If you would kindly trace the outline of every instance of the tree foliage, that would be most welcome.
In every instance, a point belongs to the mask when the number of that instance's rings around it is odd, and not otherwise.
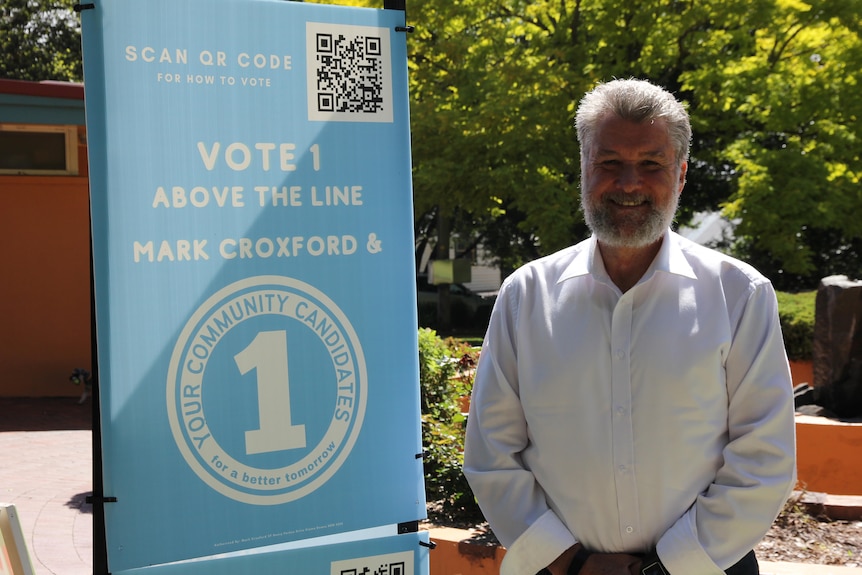
[[[854,0],[806,4],[793,1],[777,1],[766,24],[753,33],[753,44],[746,55],[714,69],[709,82],[702,83],[701,92],[709,95],[717,111],[727,110],[738,116],[734,139],[724,147],[724,155],[736,168],[733,192],[723,205],[728,216],[739,219],[740,252],[771,272],[773,278],[794,288],[814,287],[820,277],[834,273],[860,274],[862,223],[854,214],[862,204],[859,119],[862,114],[862,103],[856,94],[862,77],[862,44],[859,37],[862,3]]]
[[[695,211],[723,208],[728,216],[738,220],[736,253],[752,259],[790,287],[807,287],[825,273],[861,274],[857,249],[862,235],[862,220],[854,214],[861,205],[858,117],[862,100],[857,95],[862,66],[859,34],[862,3],[856,0],[803,3],[797,0],[729,0],[698,2],[652,0],[630,3],[619,0],[587,1],[466,0],[456,4],[408,2],[408,19],[417,31],[409,38],[417,221],[431,213],[449,214],[462,234],[477,233],[504,259],[514,263],[574,242],[586,235],[577,200],[578,152],[571,125],[577,100],[598,82],[628,76],[651,79],[677,93],[688,104],[695,130],[689,179],[682,201],[680,220],[685,221]]]
[[[0,78],[36,81],[49,80],[74,81],[80,82],[82,78],[81,37],[79,20],[73,11],[75,0],[4,0],[0,5]]]

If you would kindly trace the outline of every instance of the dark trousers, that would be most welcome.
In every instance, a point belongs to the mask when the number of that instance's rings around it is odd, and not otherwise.
[[[759,575],[759,565],[754,551],[752,550],[747,554],[738,562],[724,572],[728,575]],[[536,575],[549,575],[549,571],[547,569],[543,569]],[[685,574],[688,575],[696,575],[694,574]]]
[[[738,562],[724,572],[728,575],[759,575],[759,566],[753,549]]]

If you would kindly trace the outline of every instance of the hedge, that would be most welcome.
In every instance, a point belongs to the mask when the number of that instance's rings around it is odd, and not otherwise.
[[[813,345],[816,291],[817,290],[797,293],[777,292],[779,316],[786,349],[789,359],[800,361],[811,361],[813,356]]]

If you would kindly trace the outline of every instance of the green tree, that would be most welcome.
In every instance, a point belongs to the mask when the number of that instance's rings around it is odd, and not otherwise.
[[[36,81],[48,80],[81,81],[83,76],[82,69],[80,24],[73,10],[76,0],[4,0],[0,5],[0,78]]]
[[[857,248],[862,234],[859,150],[860,81],[860,0],[806,3],[795,0],[724,0],[720,2],[644,1],[633,4],[618,0],[573,2],[475,1],[447,6],[421,2],[407,12],[418,31],[410,38],[416,201],[417,212],[466,210],[487,240],[491,230],[518,228],[540,254],[583,238],[584,230],[577,208],[577,152],[570,124],[576,99],[597,82],[627,75],[651,79],[678,93],[689,104],[696,135],[680,219],[684,222],[693,211],[723,207],[729,217],[740,219],[736,253],[750,258],[764,253],[771,262],[769,272],[809,283],[846,265],[851,276],[860,272]]]
[[[857,95],[862,75],[862,43],[859,38],[862,4],[857,0],[831,2],[776,2],[766,23],[753,33],[751,45],[743,57],[722,63],[711,72],[709,81],[700,84],[700,91],[714,102],[712,122],[735,115],[735,137],[723,149],[726,158],[736,169],[733,192],[723,205],[728,216],[739,219],[737,252],[763,269],[783,289],[813,288],[821,277],[835,273],[862,276],[860,244],[862,224],[856,214],[862,203],[859,119],[862,105]]]
[[[599,81],[626,76],[648,77],[678,92],[682,71],[698,66],[697,30],[708,30],[721,20],[718,5],[711,10],[655,1],[638,3],[610,2],[576,2],[474,1],[447,7],[425,3],[407,9],[409,18],[418,28],[410,40],[411,96],[417,218],[433,209],[467,223],[509,266],[560,248],[588,235],[578,208],[578,151],[572,124],[576,100]],[[713,149],[716,135],[702,132],[694,145],[696,170],[692,170],[683,206],[683,221],[693,212],[717,205],[729,192],[729,169]],[[739,27],[742,16],[726,25]]]
[[[542,41],[549,31],[523,21],[531,15],[504,3],[475,1],[443,6],[424,2],[408,6],[408,18],[417,28],[409,39],[411,79],[411,111],[414,153],[414,184],[417,219],[433,210],[454,220],[452,231],[491,247],[505,266],[513,266],[570,242],[585,231],[577,214],[577,195],[572,191],[577,171],[576,152],[572,128],[572,93],[577,90],[566,79],[565,70],[546,54]]]
[[[687,185],[681,201],[680,224],[698,211],[722,208],[729,217],[740,221],[732,251],[756,264],[784,289],[812,288],[822,276],[839,272],[862,277],[862,220],[855,214],[862,205],[859,120],[862,104],[858,94],[862,71],[862,0],[641,0],[634,3],[621,0],[465,0],[455,3],[407,1],[407,18],[417,31],[408,38],[417,234],[432,242],[436,222],[445,217],[468,246],[480,240],[493,249],[504,266],[511,266],[582,239],[587,233],[578,208],[578,151],[571,125],[577,100],[598,82],[628,76],[650,79],[677,93],[688,104],[695,133]]]

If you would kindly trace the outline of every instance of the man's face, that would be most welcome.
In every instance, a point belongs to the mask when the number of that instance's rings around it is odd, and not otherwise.
[[[675,151],[668,135],[665,120],[637,123],[609,115],[600,121],[590,146],[582,156],[581,201],[586,221],[601,243],[615,247],[640,248],[653,244],[661,238],[675,215],[679,196],[684,184],[687,163],[678,164]]]

